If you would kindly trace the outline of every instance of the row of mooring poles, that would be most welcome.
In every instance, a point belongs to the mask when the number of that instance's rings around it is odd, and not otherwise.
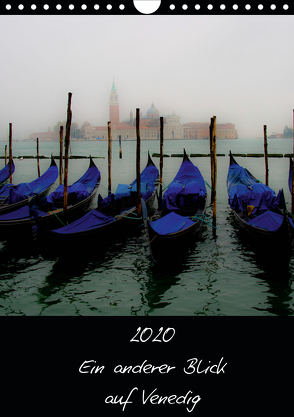
[[[213,207],[212,226],[213,224],[213,233],[215,233],[216,227],[216,193],[217,171],[217,165],[216,142],[216,116],[211,117],[210,130],[210,150],[211,172],[211,203]]]

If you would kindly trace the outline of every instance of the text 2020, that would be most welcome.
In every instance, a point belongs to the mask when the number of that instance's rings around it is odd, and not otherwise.
[[[136,335],[129,341],[132,342],[140,342],[144,343],[148,341],[155,342],[166,342],[164,343],[170,342],[175,335],[175,329],[169,327],[164,330],[164,328],[160,327],[158,334],[154,333],[152,328],[148,327],[144,328],[139,327],[138,326]]]

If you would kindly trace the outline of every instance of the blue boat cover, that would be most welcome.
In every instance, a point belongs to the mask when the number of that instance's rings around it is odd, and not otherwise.
[[[283,222],[283,216],[274,212],[267,210],[269,211],[267,211],[246,222],[250,225],[254,226],[274,232],[278,230],[281,226]]]
[[[5,181],[9,178],[9,162],[5,167],[0,170],[0,184]],[[14,173],[15,169],[15,165],[13,161],[12,162],[12,174]]]
[[[46,190],[50,186],[54,183],[58,175],[58,169],[57,164],[50,166],[44,174],[35,180],[29,183],[21,183],[17,185],[12,184],[8,184],[4,185],[0,191],[0,196],[4,197],[8,196],[7,204],[12,204],[26,199],[30,196],[32,196]]]
[[[199,203],[204,202],[206,194],[206,188],[204,180],[198,168],[189,160],[184,160],[176,176],[172,182],[168,187],[164,194],[164,198],[167,209],[171,211],[176,211],[185,206],[195,206]]]
[[[155,181],[158,176],[158,168],[154,165],[147,165],[140,175],[141,183],[141,196],[145,201],[151,196],[155,189]],[[117,200],[131,195],[131,192],[137,192],[137,180],[134,180],[130,185],[123,184],[119,184],[115,193],[115,199]]]
[[[205,205],[206,189],[205,183],[199,169],[188,159],[184,158],[179,170],[174,179],[168,187],[164,194],[163,201],[163,206],[169,211],[168,214],[162,216],[160,219],[150,222],[150,226],[154,231],[160,235],[166,235],[178,232],[187,228],[195,224],[189,217],[185,217],[176,212],[181,212],[181,209],[185,207],[195,207],[195,213],[199,206]]]
[[[62,234],[73,233],[81,232],[91,230],[112,222],[116,220],[113,217],[102,213],[94,209],[76,221],[66,226],[53,230],[54,232]]]
[[[94,189],[100,177],[100,172],[96,166],[90,166],[83,176],[78,180],[70,186],[68,186],[68,198],[71,199],[71,203],[75,204],[85,199],[90,196]],[[56,190],[38,202],[38,207],[43,210],[48,212],[57,209],[56,202],[62,200],[64,196],[64,185],[62,184],[56,188]]]
[[[13,220],[21,220],[30,218],[30,210],[29,205],[25,205],[25,206],[8,213],[0,215],[0,221]],[[48,214],[39,210],[38,209],[38,214],[40,217]]]
[[[56,209],[55,205],[56,199],[63,198],[64,193],[63,191],[65,186],[61,185],[52,193],[44,198],[35,198],[26,206],[22,208],[0,216],[0,221],[5,220],[10,220],[23,219],[32,217],[36,220],[41,217]],[[100,177],[100,172],[96,166],[90,166],[84,175],[70,187],[68,187],[68,196],[72,195],[73,201],[72,199],[73,204],[78,202],[89,196],[93,190]],[[80,185],[79,181],[83,181]]]
[[[260,213],[271,208],[275,208],[279,206],[279,201],[273,190],[264,184],[257,182],[257,180],[251,177],[247,170],[237,164],[232,164],[229,168],[227,179],[227,184],[230,207],[237,212],[243,211],[244,204],[247,206],[254,206],[252,214]]]
[[[150,225],[154,231],[160,235],[166,235],[172,233],[174,233],[187,228],[188,227],[194,224],[194,223],[191,219],[177,214],[173,212],[170,212],[170,213],[163,217],[155,221],[151,222],[150,221]]]

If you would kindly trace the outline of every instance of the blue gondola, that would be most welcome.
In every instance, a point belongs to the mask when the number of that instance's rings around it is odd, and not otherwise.
[[[115,193],[112,193],[103,200],[99,195],[98,202],[98,207],[92,210],[76,221],[64,226],[53,229],[44,228],[40,225],[39,231],[42,242],[55,248],[60,248],[64,247],[81,250],[94,246],[97,250],[102,247],[107,247],[108,244],[115,241],[119,235],[124,234],[136,227],[142,225],[142,218],[137,215],[136,201],[137,197],[136,179],[130,184],[119,184]],[[157,200],[158,174],[158,170],[151,158],[148,151],[148,159],[146,167],[141,173],[141,196],[151,211]]]
[[[35,195],[31,198],[29,203],[22,207],[9,213],[0,215],[0,235],[7,237],[16,235],[20,237],[23,236],[28,237],[34,229],[34,225],[51,228],[59,226],[63,222],[75,220],[84,214],[92,205],[97,193],[101,177],[100,172],[91,157],[89,167],[83,176],[68,188],[68,203],[66,213],[63,209],[64,185],[58,186],[56,190],[50,194],[44,197],[39,195]]]
[[[230,150],[229,158],[230,162],[227,179],[228,201],[238,225],[241,230],[246,232],[247,236],[251,238],[252,244],[258,245],[261,250],[266,251],[268,248],[285,251],[290,249],[293,236],[293,222],[291,217],[286,208],[283,190],[279,191],[278,195],[269,187],[257,180],[247,169],[240,166],[233,157]]]
[[[54,159],[52,155],[51,159],[51,163],[49,167],[43,175],[33,181],[28,183],[12,184],[5,184],[0,190],[0,215],[8,213],[18,209],[27,205],[28,201],[28,198],[34,195],[37,195],[41,197],[45,197],[56,180],[58,176],[58,168]]]
[[[147,218],[147,214],[143,207],[145,234],[153,261],[165,260],[181,251],[183,244],[189,240],[191,236],[199,232],[206,209],[207,193],[205,183],[202,175],[199,169],[190,160],[184,148],[184,154],[182,163],[179,170],[174,179],[165,191],[160,208],[150,220]]]

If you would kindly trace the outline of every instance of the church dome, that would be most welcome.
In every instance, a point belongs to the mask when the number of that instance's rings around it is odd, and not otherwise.
[[[149,117],[159,117],[159,112],[154,106],[154,104],[153,101],[151,106],[147,111],[146,115]]]

